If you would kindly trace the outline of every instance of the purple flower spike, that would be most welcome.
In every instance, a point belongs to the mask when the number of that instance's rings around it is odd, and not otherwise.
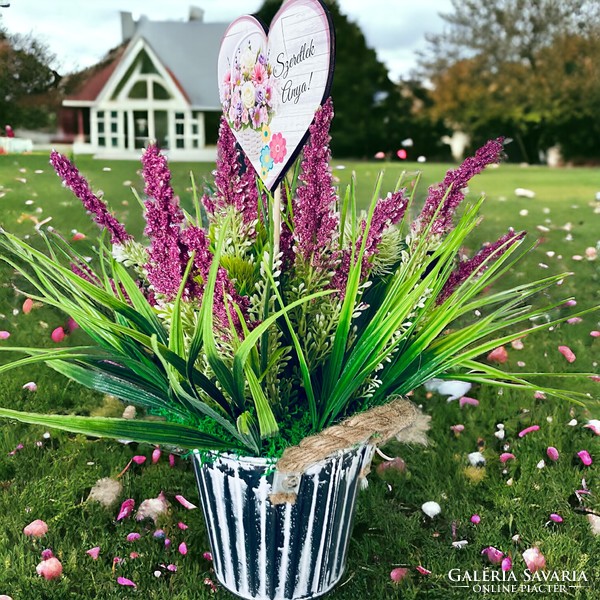
[[[147,147],[142,157],[143,175],[145,183],[145,192],[148,198],[145,202],[146,212],[146,227],[144,232],[152,241],[149,251],[150,260],[147,266],[148,278],[155,291],[166,296],[170,299],[176,295],[187,263],[187,257],[180,243],[180,227],[184,218],[170,184],[171,174],[168,168],[166,158],[160,152],[157,146],[153,144]]]
[[[499,238],[496,242],[489,244],[481,249],[478,253],[471,258],[462,262],[454,272],[450,275],[437,299],[437,304],[440,304],[450,297],[454,291],[472,275],[481,275],[489,265],[491,260],[495,260],[501,256],[506,252],[514,245],[520,242],[525,237],[525,232],[516,233],[511,229],[508,233]]]
[[[503,153],[503,138],[500,137],[487,143],[477,151],[474,157],[467,158],[458,169],[448,171],[444,180],[440,185],[430,187],[428,196],[421,213],[412,230],[415,236],[424,231],[431,225],[430,235],[443,235],[452,229],[452,219],[455,211],[464,198],[463,190],[471,179],[482,171],[490,164],[499,162]]]
[[[94,220],[100,226],[107,229],[111,235],[111,242],[114,244],[122,244],[132,237],[126,231],[124,227],[108,210],[106,204],[99,199],[92,191],[87,180],[83,177],[75,166],[63,155],[52,150],[50,157],[50,162],[57,174],[63,181],[64,185],[71,190],[76,197],[82,202],[86,210],[95,215]]]
[[[333,105],[330,97],[316,113],[313,123],[309,128],[310,136],[303,150],[304,154],[299,178],[300,184],[297,189],[297,196],[294,202],[294,236],[298,254],[310,265],[325,270],[331,270],[338,258],[337,253],[328,251],[337,243],[339,220],[334,211],[336,197],[329,166],[330,156],[329,143],[330,139],[329,130],[333,115]]]

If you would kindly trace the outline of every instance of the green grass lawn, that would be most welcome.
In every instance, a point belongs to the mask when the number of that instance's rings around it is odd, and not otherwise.
[[[512,556],[515,572],[522,580],[522,552],[535,544],[546,557],[547,571],[584,571],[588,587],[566,589],[567,598],[594,598],[600,581],[599,537],[593,536],[585,511],[600,513],[599,486],[600,438],[583,425],[591,418],[599,418],[600,383],[584,378],[566,384],[590,392],[590,408],[513,392],[475,387],[467,394],[479,400],[479,406],[464,406],[418,389],[414,397],[432,417],[429,448],[389,445],[384,452],[405,459],[407,471],[384,476],[369,475],[369,487],[360,497],[344,583],[329,597],[340,600],[414,598],[480,597],[473,590],[453,589],[447,573],[452,569],[481,571],[489,564],[480,551],[491,545]],[[133,465],[121,478],[124,491],[112,511],[85,500],[99,478],[117,476],[135,454],[150,456],[152,448],[52,432],[47,440],[41,428],[2,422],[0,428],[0,592],[18,600],[106,599],[129,598],[187,600],[231,597],[221,589],[213,595],[203,581],[212,574],[203,553],[209,550],[200,510],[187,511],[174,500],[176,493],[198,502],[190,463],[178,458],[171,468],[164,454],[157,464]],[[473,199],[485,191],[484,218],[467,250],[473,253],[483,242],[495,240],[510,227],[527,230],[538,244],[510,276],[513,283],[561,272],[574,273],[552,292],[553,297],[575,297],[578,310],[600,304],[600,259],[586,260],[586,248],[600,247],[600,204],[594,197],[600,190],[600,170],[502,166],[474,178],[468,197]],[[0,157],[0,226],[21,236],[35,235],[34,224],[50,217],[50,224],[70,238],[73,230],[89,236],[78,243],[84,255],[96,230],[77,199],[62,187],[44,155]],[[508,346],[510,371],[599,373],[600,339],[589,335],[600,328],[600,313],[583,315],[582,320],[524,338],[522,351]],[[86,414],[120,414],[122,408],[38,365],[0,375],[0,405],[17,409]],[[95,161],[81,157],[78,166],[134,235],[140,235],[143,225],[140,208],[129,187],[142,191],[138,163]],[[53,345],[49,333],[68,317],[43,306],[26,315],[20,311],[24,297],[15,289],[9,268],[0,266],[0,330],[12,334],[2,345]],[[379,169],[386,168],[384,190],[392,189],[401,170],[423,169],[417,204],[426,194],[427,186],[442,178],[449,164],[334,163],[334,173],[343,186],[356,171],[360,201],[366,207]],[[154,524],[115,520],[121,500],[132,498],[138,503],[163,491],[171,504],[170,514],[158,524],[172,541],[169,548],[153,536]],[[214,166],[173,163],[173,183],[184,207],[191,209],[190,170],[200,183]],[[35,573],[42,549],[50,547],[63,563],[64,576],[47,582]],[[23,527],[36,518],[45,520],[51,529],[42,541],[33,542],[22,534]],[[442,514],[430,520],[419,507],[429,499],[441,504]],[[398,586],[390,581],[389,572],[396,566],[409,566],[409,574]],[[486,458],[486,467],[470,467],[466,455],[479,449]],[[493,593],[494,598],[549,597],[554,593]],[[558,351],[558,345],[569,345],[578,359],[570,365]],[[519,187],[535,190],[535,199],[518,198],[513,191]],[[596,461],[586,468],[576,456],[584,448]],[[561,457],[554,464],[546,455],[547,446],[557,447]],[[117,585],[119,575],[135,581],[137,590]],[[517,432],[534,423],[541,428],[520,439]],[[97,545],[102,549],[97,562],[84,552]],[[503,465],[498,457],[506,450],[517,457]],[[576,499],[584,479],[591,493]],[[29,380],[37,383],[36,393],[21,388]],[[549,523],[551,512],[561,514],[563,523]],[[190,549],[185,557],[176,550],[183,540]],[[84,334],[75,330],[70,342],[82,343]],[[143,534],[136,542],[125,541],[131,531]],[[504,424],[505,439],[496,438],[497,424]],[[464,432],[456,434],[449,427],[464,424]],[[420,565],[432,572],[423,576],[414,568]],[[451,543],[464,540],[469,543],[459,550]],[[482,518],[477,526],[469,521],[474,513]],[[176,574],[159,566],[177,564]]]

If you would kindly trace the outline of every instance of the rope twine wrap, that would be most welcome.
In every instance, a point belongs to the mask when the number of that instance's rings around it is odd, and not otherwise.
[[[353,416],[312,436],[305,438],[297,445],[286,449],[275,465],[276,470],[280,478],[287,476],[297,479],[311,466],[343,450],[362,444],[382,445],[394,438],[425,444],[424,433],[428,427],[429,417],[425,417],[412,402],[402,399],[397,399],[385,404]],[[295,501],[296,493],[277,491],[270,495],[271,504],[277,504]]]

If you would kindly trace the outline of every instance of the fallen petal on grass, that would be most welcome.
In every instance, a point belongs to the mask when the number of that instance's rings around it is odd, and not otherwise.
[[[100,547],[95,547],[86,551],[86,555],[87,553],[92,559],[97,560],[99,556],[101,549]]]
[[[583,427],[590,429],[594,434],[599,435],[600,435],[600,420],[596,419],[591,419],[593,420],[588,420],[588,423]]]
[[[394,583],[398,583],[403,580],[406,576],[408,574],[409,570],[408,568],[398,567],[399,568],[394,568],[390,573],[390,578]]]
[[[175,498],[183,507],[189,510],[195,509],[198,507],[197,506],[190,502],[184,497],[181,495],[176,495]]]
[[[527,565],[527,567],[531,573],[535,572],[546,567],[545,557],[537,547],[533,547],[524,551],[522,554],[524,560]]]
[[[518,438],[522,438],[531,433],[540,429],[539,425],[533,425],[521,430],[518,434]]]
[[[578,452],[577,451],[577,455],[585,466],[591,466],[593,462],[592,458],[590,454],[587,450],[582,450]]]
[[[28,524],[23,530],[23,532],[26,536],[33,537],[43,537],[48,531],[48,525],[43,520],[37,519]]]
[[[137,585],[131,580],[127,578],[121,576],[117,578],[117,583],[120,585],[130,587],[137,588]]]
[[[559,458],[559,454],[558,450],[554,447],[553,448],[552,446],[547,448],[546,453],[549,459],[553,461],[557,461]]]
[[[516,458],[514,454],[507,452],[505,452],[500,455],[499,459],[502,464],[503,464],[510,460],[514,460]]]
[[[62,575],[63,569],[61,562],[55,557],[50,558],[42,561],[36,568],[36,572],[46,580],[50,580],[58,578]]]
[[[460,408],[461,408],[467,405],[475,406],[479,406],[479,401],[476,399],[465,396],[462,396],[459,400],[459,404]]]
[[[487,357],[488,362],[493,362],[501,364],[507,363],[508,359],[508,352],[504,346],[501,346],[491,351]]]
[[[120,510],[116,519],[118,521],[128,517],[132,514],[135,504],[135,500],[130,498],[124,501],[121,506]]]
[[[490,546],[482,550],[481,554],[487,557],[487,558],[491,564],[500,564],[504,557],[504,553],[496,548],[491,546]]]
[[[573,363],[576,359],[576,356],[568,346],[567,346],[562,345],[557,347],[559,351],[565,358],[569,363]]]

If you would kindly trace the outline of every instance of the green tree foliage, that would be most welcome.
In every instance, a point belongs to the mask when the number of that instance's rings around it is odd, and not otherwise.
[[[431,148],[439,143],[440,132],[438,125],[431,126],[424,117],[414,118],[415,107],[420,106],[412,93],[403,93],[403,89],[390,80],[387,69],[377,58],[375,51],[367,45],[366,39],[359,26],[342,13],[337,0],[323,0],[331,14],[336,34],[335,70],[331,94],[334,102],[335,118],[331,127],[332,151],[336,157],[372,158],[376,152],[395,153],[403,139],[412,138],[427,150],[420,152],[429,155]],[[265,0],[257,15],[268,26],[281,6],[281,0]],[[417,149],[408,150],[416,155]]]
[[[523,160],[537,161],[539,151],[559,143],[567,159],[598,156],[600,151],[595,141],[600,134],[600,117],[595,109],[600,95],[600,4],[595,0],[491,0],[487,2],[476,0],[452,0],[453,11],[442,16],[448,26],[442,34],[428,36],[429,48],[420,59],[420,75],[432,82],[433,117],[446,119],[452,126],[459,127],[471,135],[475,146],[485,139],[501,134],[514,137]]]
[[[17,127],[37,128],[47,126],[59,103],[57,89],[60,77],[52,67],[55,57],[44,44],[30,35],[10,35],[0,24],[0,112],[3,122],[0,126],[7,124]]]

